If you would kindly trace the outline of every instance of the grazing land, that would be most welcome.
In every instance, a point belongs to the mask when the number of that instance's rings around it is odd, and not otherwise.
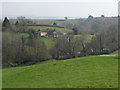
[[[2,69],[0,67],[0,90],[2,87]]]
[[[55,40],[52,38],[50,38],[40,37],[45,44],[48,49],[52,48],[55,44]],[[91,42],[92,38],[96,37],[94,36],[96,35],[85,35],[85,42],[88,42],[86,43]],[[29,34],[25,33],[21,33],[23,34],[19,34],[24,37],[29,37]],[[77,37],[81,37],[83,35],[74,35],[72,36],[76,38]]]
[[[118,50],[114,52],[109,55],[118,55],[120,52],[120,50]]]
[[[106,56],[88,56],[86,57],[76,58],[67,60],[63,60],[55,61],[57,60],[52,60],[38,64],[29,66],[18,67],[12,68],[14,67],[8,68],[4,68],[3,71],[3,88],[102,88],[117,88],[118,86],[118,58],[114,56],[104,57]]]
[[[42,29],[54,29],[58,32],[60,32],[67,33],[71,31],[70,29],[62,28],[55,27],[43,26],[30,26],[30,28],[31,28],[37,31],[37,30]]]
[[[45,44],[48,49],[52,48],[55,44],[54,39],[50,38],[41,38]]]
[[[34,3],[29,4],[28,3],[18,3],[20,4],[14,3],[8,3],[3,5],[7,5],[6,11],[12,11],[13,13],[9,12],[5,14],[2,18],[1,16],[0,25],[1,26],[0,30],[2,34],[2,43],[1,48],[2,54],[0,54],[2,57],[2,70],[0,67],[0,77],[2,80],[0,78],[0,87],[7,88],[67,88],[118,88],[118,60],[120,57],[118,53],[120,49],[118,39],[118,28],[120,28],[120,18],[117,14],[116,16],[108,15],[105,9],[103,9],[104,6],[100,9],[106,12],[100,13],[99,11],[94,13],[93,7],[88,9],[87,10],[86,6],[84,12],[80,13],[80,7],[83,3],[80,6],[78,3],[58,3],[60,4],[54,3],[40,3],[42,4]],[[24,10],[24,14],[21,12],[13,12],[17,10],[22,11]],[[10,8],[12,4],[14,8]],[[91,9],[92,13],[88,13]],[[34,12],[29,11],[34,9]],[[75,4],[75,9],[73,5],[73,4]],[[91,4],[93,6],[97,5]],[[93,13],[95,16],[92,16]]]
[[[51,38],[41,38],[45,44],[48,49],[52,48],[55,44],[55,40]],[[94,36],[95,35],[88,35],[84,36],[86,37],[85,41],[86,43],[91,42],[91,41]],[[74,35],[74,37],[80,37],[82,35]]]

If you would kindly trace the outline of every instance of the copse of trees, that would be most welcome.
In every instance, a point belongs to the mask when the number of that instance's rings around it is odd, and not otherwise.
[[[23,16],[20,17],[17,17],[17,21],[18,21],[20,25],[24,26],[29,25],[34,25],[36,23],[30,19],[27,18]]]
[[[109,30],[102,32],[104,31],[98,32],[94,35],[96,36],[92,38],[91,42],[86,42],[86,37],[85,35],[81,35],[81,37],[76,37],[76,38],[71,35],[62,36],[62,35],[57,37],[56,40],[56,42],[55,47],[52,48],[50,53],[52,57],[52,58],[59,59],[63,59],[76,57],[85,56],[92,55],[107,54],[119,49],[118,46],[118,29],[114,26],[112,26],[107,29]]]
[[[3,48],[2,46],[3,54],[3,66],[6,63],[12,65],[12,64],[15,65],[13,64],[19,65],[23,65],[36,63],[47,60],[49,59],[49,55],[46,47],[44,44],[44,43],[41,39],[37,38],[31,37],[26,38],[22,36],[17,35],[19,34],[4,32],[3,35],[3,42],[2,44]]]
[[[83,49],[81,41],[82,43],[83,39],[79,37],[74,37],[70,35],[62,36],[64,35],[60,36],[59,35],[56,39],[56,42],[55,47],[52,48],[51,53],[52,57],[56,59],[61,59],[70,58],[77,57],[80,55],[78,55],[81,50]]]
[[[2,24],[3,27],[9,27],[10,25],[10,23],[8,19],[7,18],[6,16]]]
[[[19,18],[16,22],[15,24],[11,24],[7,17],[5,17],[2,24],[2,31],[4,32],[8,31],[7,32],[22,33],[27,33],[29,31],[29,27],[28,29],[26,25],[27,25],[27,20],[24,18]]]
[[[55,22],[52,24],[55,26],[57,26],[57,23]]]
[[[8,30],[12,27],[10,27],[10,23],[7,17],[6,16],[2,24],[2,31],[10,31]]]
[[[93,17],[94,16],[90,15],[89,14],[88,19],[93,19]]]
[[[105,16],[103,15],[100,16],[103,18],[105,18]]]
[[[73,27],[73,29],[72,30],[74,35],[78,35],[79,33],[79,31],[77,27]]]
[[[118,28],[114,26],[110,26],[109,28],[108,26],[108,30],[103,32],[103,31],[96,34],[96,35],[91,42],[86,45],[87,50],[86,48],[87,51],[85,51],[90,53],[88,54],[94,54],[92,55],[101,54],[105,54],[110,53],[114,51],[119,49],[118,44]]]
[[[87,18],[82,18],[78,19],[68,20],[64,22],[60,23],[62,22],[57,22],[58,24],[65,27],[65,28],[74,29],[72,28],[77,27],[80,33],[79,34],[86,32],[84,33],[88,34],[95,34],[100,31],[106,31],[108,28],[109,27],[112,25],[116,26],[117,28],[118,26],[117,27],[118,21],[118,17],[103,17],[105,18],[101,17],[91,17],[91,16]],[[89,19],[90,18],[92,19]]]
[[[76,35],[80,34],[78,25],[74,25],[70,24],[73,28],[72,27],[72,32],[66,35],[64,35],[61,33],[57,33],[57,37],[52,39],[54,39],[55,46],[54,44],[51,49],[47,50],[46,46],[35,30],[27,27],[27,26],[21,24],[21,23],[20,19],[16,21],[16,23],[15,24],[11,24],[7,17],[6,17],[3,22],[3,33],[2,42],[3,65],[9,65],[13,66],[20,65],[28,65],[33,64],[44,61],[52,59],[58,59],[56,60],[62,59],[79,57],[84,56],[93,55],[104,54],[112,52],[119,49],[118,44],[118,27],[117,29],[116,25],[110,25],[107,27],[101,27],[101,24],[99,25],[98,21],[93,23],[92,27],[90,26],[91,29],[93,29],[93,32],[95,35],[90,42],[86,42],[86,32],[87,34],[89,33],[85,30],[82,32],[81,30],[81,36],[79,37],[74,37],[74,35]],[[26,37],[22,36],[23,33],[26,33],[30,36]],[[22,22],[26,22],[26,19],[22,19]]]
[[[69,19],[67,18],[69,17],[65,17],[65,20]]]
[[[19,22],[17,20],[15,24],[17,26],[19,26]]]
[[[120,30],[120,16],[118,16],[118,30]],[[118,46],[120,49],[120,42],[119,40]],[[120,36],[120,32],[118,32],[118,36]],[[117,38],[120,40],[120,37]]]
[[[25,29],[23,25],[20,25],[18,21],[14,24],[16,25],[11,25],[8,19],[6,17],[5,20],[4,20],[2,25],[3,25],[5,32],[3,32],[2,37],[2,53],[3,51],[2,56],[3,54],[2,58],[4,67],[6,65],[16,66],[23,65],[32,64],[47,60],[50,58],[48,51],[43,41],[40,39],[35,31],[36,30],[31,29],[28,29],[26,26],[26,29]],[[29,34],[29,37],[24,37],[21,35],[19,35],[23,33],[24,32],[28,34]],[[13,27],[12,28],[8,28],[8,23],[9,23],[9,27]],[[24,30],[26,30],[27,29],[28,31],[25,32]],[[8,29],[10,30],[8,32],[7,28]]]

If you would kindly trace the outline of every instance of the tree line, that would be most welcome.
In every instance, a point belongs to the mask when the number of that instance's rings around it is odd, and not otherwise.
[[[29,65],[53,59],[59,60],[62,59],[72,58],[91,55],[96,55],[110,53],[114,51],[119,49],[118,44],[118,28],[113,25],[110,26],[107,30],[96,33],[95,35],[90,42],[86,42],[86,35],[83,34],[79,37],[75,37],[72,35],[58,35],[58,37],[54,38],[55,45],[50,49],[47,49],[46,45],[45,44],[36,32],[35,30],[29,28],[24,24],[22,24],[23,22],[26,23],[27,20],[21,20],[21,23],[18,18],[18,20],[14,25],[10,23],[10,22],[6,16],[2,24],[2,47],[2,54],[3,54],[2,58],[3,62],[3,66],[12,66]],[[26,37],[19,35],[22,33],[28,33],[29,35],[30,36]],[[77,33],[77,29],[73,27],[74,35]]]

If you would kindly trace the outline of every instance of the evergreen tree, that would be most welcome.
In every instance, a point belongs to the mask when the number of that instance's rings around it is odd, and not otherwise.
[[[74,35],[78,35],[78,28],[74,27],[72,30],[74,34]]]
[[[17,27],[19,24],[19,22],[17,20],[15,24]]]
[[[52,24],[56,26],[58,24],[55,22]]]
[[[7,18],[6,16],[2,24],[2,26],[7,28],[8,27],[10,26],[10,23],[8,19]]]

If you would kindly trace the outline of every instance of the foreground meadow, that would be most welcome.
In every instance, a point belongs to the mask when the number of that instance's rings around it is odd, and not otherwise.
[[[117,88],[118,86],[118,60],[117,56],[87,56],[89,57],[84,57],[71,59],[67,60],[57,60],[59,61],[52,60],[44,62],[43,63],[29,66],[18,67],[6,68],[3,69],[3,78],[2,85],[3,83],[3,88]]]

